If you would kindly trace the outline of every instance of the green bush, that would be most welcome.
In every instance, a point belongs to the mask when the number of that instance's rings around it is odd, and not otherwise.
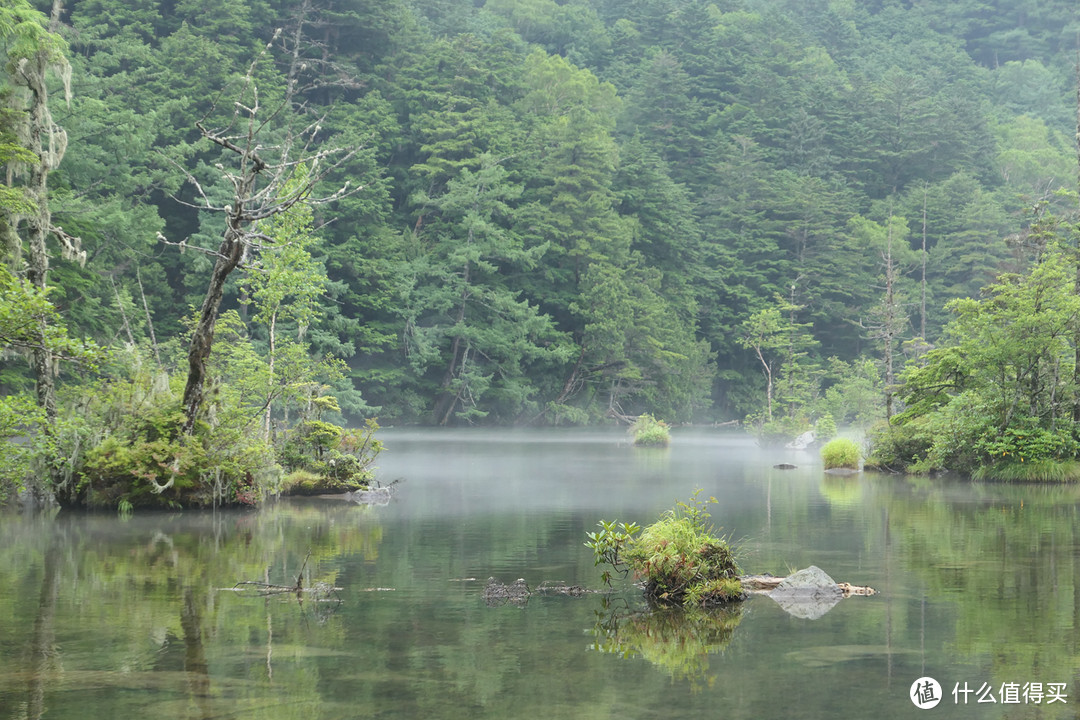
[[[621,571],[623,563],[645,582],[645,595],[655,601],[687,606],[711,606],[743,598],[739,566],[726,539],[715,536],[706,507],[707,502],[716,502],[714,498],[702,502],[696,495],[688,502],[680,502],[655,523],[647,527],[636,537],[637,527],[623,525],[621,533],[615,531],[615,523],[602,523],[603,533],[590,533],[588,545],[596,551],[597,563],[608,562]]]
[[[322,421],[305,421],[290,432],[279,456],[279,462],[293,474],[302,471],[321,478],[311,490],[283,487],[282,494],[326,494],[360,489],[369,485],[373,477],[373,464],[382,448],[382,443],[374,437],[379,427],[375,420],[369,419],[362,430],[346,430],[336,425]]]
[[[629,431],[633,438],[633,445],[641,447],[665,447],[669,445],[670,441],[669,425],[664,421],[655,419],[651,414],[642,414],[634,422]]]
[[[285,496],[297,495],[304,496],[326,494],[341,492],[338,481],[321,474],[300,468],[289,473],[283,478],[280,493]]]
[[[825,469],[851,469],[858,470],[861,454],[858,444],[847,438],[834,438],[822,448],[821,453],[824,463]]]
[[[893,472],[907,472],[916,464],[928,457],[934,443],[933,435],[927,432],[923,421],[917,420],[904,425],[881,423],[871,430],[868,436],[871,449],[865,463],[865,468]]]

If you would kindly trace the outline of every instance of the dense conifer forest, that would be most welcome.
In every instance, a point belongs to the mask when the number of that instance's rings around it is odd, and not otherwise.
[[[267,468],[362,481],[374,440],[363,424],[586,424],[654,415],[671,423],[743,421],[765,436],[787,436],[821,421],[867,426],[895,414],[886,465],[972,468],[1021,447],[996,447],[1004,431],[1049,433],[1041,458],[1074,457],[1080,411],[1075,287],[1077,231],[1076,57],[1080,15],[1064,0],[218,0],[1,2],[0,38],[5,48],[0,147],[8,172],[0,191],[7,256],[0,291],[5,488],[42,475],[62,501],[153,502],[185,486],[203,503],[256,500]],[[934,447],[943,423],[969,424],[963,449]],[[1027,331],[1009,318],[1036,318]]]

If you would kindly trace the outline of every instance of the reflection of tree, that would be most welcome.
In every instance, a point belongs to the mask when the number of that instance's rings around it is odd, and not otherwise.
[[[0,597],[0,635],[25,670],[20,717],[78,716],[92,703],[103,716],[129,717],[149,714],[178,718],[255,717],[273,719],[321,717],[320,653],[340,651],[344,643],[341,619],[323,616],[320,605],[273,599],[245,599],[228,590],[238,580],[254,576],[293,583],[301,572],[304,585],[337,584],[344,557],[376,558],[383,531],[374,515],[354,506],[324,506],[284,503],[261,512],[136,516],[122,523],[110,516],[62,515],[0,522],[0,585],[34,590]],[[261,646],[262,662],[251,662],[253,649]]]
[[[35,619],[32,637],[28,647],[29,658],[26,666],[29,670],[28,707],[27,717],[36,720],[42,716],[45,710],[45,690],[48,680],[58,669],[59,662],[55,646],[55,630],[54,625],[58,592],[60,583],[60,542],[55,534],[51,539],[44,557],[41,590],[38,603],[38,613]]]
[[[210,685],[209,666],[203,642],[202,607],[206,603],[204,599],[197,600],[192,586],[186,586],[183,592],[183,600],[181,612],[181,624],[183,632],[185,650],[184,667],[187,677],[189,698],[199,710],[199,715],[203,718],[212,718],[212,712],[207,702],[210,697]]]
[[[627,607],[615,608],[606,599],[602,610],[598,610],[596,623],[590,632],[595,639],[590,648],[602,652],[616,654],[626,658],[643,658],[668,672],[673,679],[689,681],[693,689],[700,689],[700,681],[711,687],[716,677],[708,675],[710,655],[722,652],[729,644],[742,618],[743,606],[740,602],[709,610],[664,606],[657,606],[642,610],[633,610]]]
[[[917,488],[900,486],[888,498],[888,523],[905,566],[925,581],[930,597],[946,598],[956,607],[957,619],[952,647],[975,660],[989,660],[996,682],[1059,682],[1072,677],[1080,662],[1080,648],[1075,630],[1080,624],[1080,557],[1075,550],[1080,544],[1080,488],[1073,486],[979,486],[975,503],[951,497],[949,484]]]

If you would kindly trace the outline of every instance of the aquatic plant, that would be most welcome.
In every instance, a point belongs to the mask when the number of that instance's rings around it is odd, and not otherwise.
[[[834,438],[825,445],[821,451],[825,469],[849,469],[858,470],[861,453],[858,444],[847,438]]]

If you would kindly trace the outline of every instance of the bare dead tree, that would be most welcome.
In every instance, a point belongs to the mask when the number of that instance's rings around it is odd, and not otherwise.
[[[188,357],[188,376],[182,401],[185,414],[184,433],[191,434],[202,406],[207,375],[207,363],[213,344],[215,327],[227,278],[261,246],[275,242],[260,230],[262,222],[287,211],[297,203],[326,204],[358,191],[363,187],[350,188],[348,182],[329,194],[315,197],[313,188],[357,153],[359,146],[320,145],[325,114],[313,117],[300,100],[298,76],[304,65],[300,56],[302,20],[284,46],[290,61],[284,96],[270,106],[262,106],[255,74],[259,64],[270,54],[281,35],[280,29],[250,66],[232,95],[232,105],[223,114],[220,100],[196,125],[203,138],[222,149],[223,161],[215,166],[231,195],[231,202],[223,206],[213,203],[194,173],[184,171],[199,201],[184,203],[200,210],[224,215],[225,227],[217,251],[202,249],[214,257],[214,266],[192,337]],[[222,117],[219,126],[212,126],[210,116]]]

